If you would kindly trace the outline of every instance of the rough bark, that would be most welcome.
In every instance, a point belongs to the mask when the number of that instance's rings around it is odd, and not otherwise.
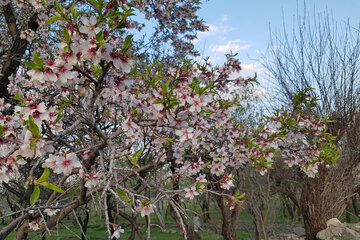
[[[357,197],[355,194],[352,198],[352,203],[355,215],[358,216],[359,216],[359,211],[357,205]]]
[[[5,227],[1,229],[0,234],[0,240],[5,240],[8,235],[9,234],[25,219],[26,219],[30,216],[27,214],[25,214],[18,217],[8,225]]]
[[[304,223],[306,234],[306,240],[315,240],[318,232],[326,228],[326,221],[332,218],[339,218],[346,208],[347,204],[344,198],[343,199],[344,193],[344,183],[341,181],[336,181],[332,178],[328,177],[333,175],[327,171],[330,171],[323,166],[321,166],[318,178],[306,178],[302,191],[301,200],[301,211],[304,219]]]
[[[85,217],[83,221],[82,222],[80,217],[82,231],[81,240],[85,240],[87,239],[86,236],[87,228],[88,226],[89,216],[90,218],[89,214],[89,210],[86,205],[85,208]]]
[[[169,211],[170,216],[174,219],[180,231],[180,235],[183,237],[185,236],[183,231],[182,228],[182,224],[184,224],[187,238],[186,236],[185,240],[201,240],[201,239],[200,235],[196,232],[195,233],[194,228],[192,224],[189,224],[185,222],[184,218],[180,219],[179,217],[172,206],[170,206]]]
[[[142,235],[141,230],[138,226],[138,225],[136,221],[136,215],[132,216],[129,215],[119,210],[117,211],[119,215],[129,221],[132,227],[131,237],[130,235],[129,239],[135,239],[135,233],[137,234],[140,240],[145,240],[145,237]],[[112,209],[113,211],[116,209]]]
[[[12,8],[12,3],[3,6],[3,14],[8,27],[8,29],[13,41],[13,44],[11,48],[8,52],[9,58],[4,64],[1,71],[0,82],[0,98],[4,98],[8,102],[10,102],[10,96],[7,90],[7,86],[9,83],[9,77],[16,72],[19,66],[28,46],[29,42],[25,39],[20,39],[20,30],[18,29],[17,22],[15,15]],[[30,18],[27,25],[28,29],[36,31],[39,26],[37,22],[37,14],[33,14]]]
[[[215,196],[215,199],[218,206],[221,212],[222,216],[222,235],[224,238],[224,240],[235,240],[237,239],[236,234],[236,227],[238,218],[241,211],[241,209],[239,205],[235,204],[234,209],[230,210],[229,206],[224,203],[224,198],[220,196]]]
[[[209,197],[206,194],[204,199],[202,199],[201,204],[202,214],[204,223],[208,223],[210,219],[209,207],[210,205]]]
[[[255,240],[260,240],[261,238],[261,221],[259,220],[259,216],[254,212],[253,208],[248,205],[248,209],[251,216],[252,216],[252,220],[255,227],[254,232],[255,230]]]

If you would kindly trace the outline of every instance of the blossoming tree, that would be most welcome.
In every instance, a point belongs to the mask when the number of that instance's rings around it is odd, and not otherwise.
[[[230,55],[223,66],[211,68],[208,63],[200,64],[187,60],[172,66],[162,64],[155,60],[146,66],[133,47],[133,36],[128,33],[127,28],[139,26],[130,19],[136,9],[154,15],[165,26],[170,26],[173,32],[183,33],[187,32],[188,22],[175,26],[166,17],[172,8],[179,9],[178,2],[186,9],[199,1],[162,1],[158,7],[159,13],[148,10],[153,1],[120,1],[88,0],[86,4],[76,1],[68,5],[45,1],[18,1],[1,1],[4,9],[16,4],[20,10],[24,7],[35,14],[40,28],[22,30],[18,37],[29,43],[35,43],[27,51],[32,54],[30,60],[21,59],[22,65],[10,79],[6,90],[12,97],[12,101],[1,99],[0,130],[0,182],[5,185],[20,178],[26,178],[25,187],[29,193],[24,208],[12,213],[17,218],[0,232],[0,238],[4,238],[18,225],[15,239],[23,239],[28,232],[49,230],[73,211],[91,200],[93,195],[102,200],[109,238],[118,238],[124,230],[110,218],[107,198],[111,196],[123,207],[146,218],[148,227],[147,234],[150,239],[150,216],[157,201],[164,200],[169,204],[171,213],[185,239],[195,239],[199,237],[187,222],[180,203],[185,199],[191,200],[204,191],[223,198],[230,209],[241,202],[243,195],[239,192],[233,194],[228,190],[233,187],[233,171],[251,163],[261,175],[270,170],[276,153],[281,147],[289,157],[285,164],[298,166],[311,177],[315,177],[319,164],[333,164],[336,160],[330,134],[326,134],[325,119],[309,115],[309,108],[316,102],[304,91],[295,96],[293,106],[279,111],[257,130],[252,131],[232,120],[232,114],[238,103],[238,98],[229,94],[229,89],[248,87],[256,79],[231,78],[232,74],[241,71],[240,62]],[[137,231],[136,222],[130,221],[133,230],[143,239],[141,232]],[[183,18],[194,18],[192,14]],[[147,194],[146,190],[151,190],[152,194]]]

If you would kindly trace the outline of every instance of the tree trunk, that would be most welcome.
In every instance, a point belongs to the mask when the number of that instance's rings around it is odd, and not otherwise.
[[[225,204],[224,202],[224,198],[220,196],[215,196],[215,199],[220,210],[222,215],[222,235],[224,238],[224,240],[235,240],[237,239],[236,234],[236,227],[238,218],[241,211],[241,209],[239,205],[235,204],[234,209],[230,210],[230,206]]]
[[[169,213],[170,215],[175,221],[179,229],[180,233],[181,236],[185,238],[185,240],[201,240],[201,239],[200,235],[197,232],[196,233],[192,224],[187,224],[184,219],[185,218],[180,219],[180,218],[172,206],[170,205],[169,209]],[[186,238],[182,227],[182,225],[183,225],[184,225],[186,233]]]
[[[302,190],[301,199],[301,211],[303,216],[306,235],[306,240],[315,240],[318,232],[326,228],[326,221],[332,218],[339,218],[346,208],[347,204],[343,197],[345,193],[341,191],[346,191],[346,187],[344,187],[344,182],[336,180],[335,175],[333,175],[324,166],[319,166],[319,177],[306,179]]]
[[[202,199],[201,204],[202,214],[204,223],[208,223],[210,219],[209,208],[210,203],[209,199],[209,195],[208,197],[206,194],[204,199]]]
[[[351,222],[351,214],[350,216],[351,211],[350,206],[350,202],[346,209],[345,213],[346,217],[346,222],[349,223]]]
[[[357,205],[357,197],[355,194],[352,198],[352,203],[355,215],[359,217],[359,211]]]
[[[261,238],[261,222],[260,222],[258,217],[259,217],[253,210],[248,203],[248,209],[250,214],[252,218],[253,223],[255,227],[255,240],[260,240]]]
[[[87,239],[86,236],[87,229],[88,225],[89,217],[89,208],[88,210],[87,206],[85,206],[85,217],[83,223],[81,224],[82,232],[81,240],[85,240]]]

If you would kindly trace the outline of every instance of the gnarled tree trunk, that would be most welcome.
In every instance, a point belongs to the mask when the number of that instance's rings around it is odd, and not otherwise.
[[[235,240],[237,239],[236,234],[236,227],[238,218],[241,212],[241,207],[237,204],[235,204],[233,209],[230,209],[230,206],[226,205],[224,202],[224,198],[220,196],[215,196],[215,199],[218,206],[221,212],[222,216],[222,235],[224,238],[224,240]]]
[[[319,177],[315,178],[307,178],[303,187],[301,197],[301,210],[304,220],[306,235],[306,240],[315,240],[318,232],[326,228],[326,221],[332,218],[339,218],[346,208],[347,204],[346,198],[344,196],[348,195],[351,190],[347,188],[348,184],[346,182],[350,183],[353,178],[346,176],[342,177],[338,175],[338,169],[328,169],[324,166],[319,166]]]

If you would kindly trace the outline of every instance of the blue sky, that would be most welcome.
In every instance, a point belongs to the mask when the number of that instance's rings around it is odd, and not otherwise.
[[[250,76],[256,71],[263,77],[261,66],[256,60],[261,58],[261,52],[266,52],[269,40],[269,25],[273,29],[282,29],[284,18],[287,29],[291,31],[294,18],[299,10],[300,15],[303,15],[304,4],[303,0],[254,0],[250,1],[236,0],[210,0],[203,3],[199,13],[200,17],[203,18],[209,27],[209,31],[204,33],[199,33],[198,40],[194,42],[195,47],[205,56],[209,56],[212,62],[216,64],[222,64],[225,60],[224,54],[232,50],[239,53],[238,57],[242,63],[245,76]],[[357,26],[360,20],[360,0],[306,0],[306,6],[307,12],[323,13],[326,11],[333,15],[334,20],[338,22],[350,20],[352,24]]]

